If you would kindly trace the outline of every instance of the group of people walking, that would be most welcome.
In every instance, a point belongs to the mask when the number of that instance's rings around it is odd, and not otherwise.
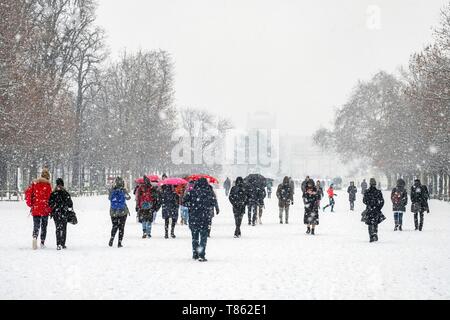
[[[183,224],[189,225],[192,236],[192,256],[194,260],[206,261],[206,250],[207,240],[210,236],[213,217],[220,212],[216,195],[212,187],[205,178],[180,186],[164,185],[158,187],[152,184],[148,177],[144,177],[144,183],[138,185],[134,191],[136,199],[136,211],[143,230],[143,239],[151,238],[152,225],[158,212],[162,207],[162,216],[165,222],[165,239],[172,238],[176,238],[175,227],[178,221],[178,213],[181,212]],[[73,210],[73,204],[70,194],[65,190],[63,179],[57,179],[55,189],[51,184],[49,171],[44,169],[40,177],[32,183],[25,193],[27,205],[31,208],[33,219],[33,249],[37,250],[39,235],[41,248],[45,248],[48,220],[53,218],[56,228],[57,250],[66,249],[67,226],[68,222],[76,224],[76,216]],[[267,196],[266,190],[259,185],[245,181],[242,177],[238,177],[233,185],[230,180],[229,188],[224,189],[232,206],[236,226],[234,238],[242,237],[241,226],[247,210],[249,225],[256,226],[257,222],[262,223],[264,201]],[[122,248],[127,218],[130,214],[126,201],[131,199],[123,179],[118,177],[109,192],[110,214],[112,225],[109,247],[112,247],[118,232],[118,247]],[[378,242],[378,225],[386,219],[382,212],[385,203],[382,192],[377,187],[377,181],[372,178],[366,190],[362,184],[363,202],[366,206],[361,219],[368,227],[370,242]],[[316,228],[319,224],[319,212],[324,194],[321,181],[316,182],[308,177],[301,185],[304,208],[304,217],[303,221],[307,228],[306,233],[314,236]],[[411,210],[414,214],[415,229],[422,232],[424,224],[424,212],[430,212],[428,203],[429,195],[427,187],[417,179],[410,190]],[[278,199],[280,224],[289,224],[290,207],[294,205],[295,185],[290,177],[285,177],[275,193]],[[408,194],[405,181],[400,178],[391,194],[395,224],[394,231],[402,231],[404,214],[408,203]],[[357,190],[356,185],[352,181],[347,190],[349,196],[350,210],[354,212]],[[330,206],[333,213],[335,203],[334,199],[336,195],[332,184],[327,191],[329,202],[322,210]]]

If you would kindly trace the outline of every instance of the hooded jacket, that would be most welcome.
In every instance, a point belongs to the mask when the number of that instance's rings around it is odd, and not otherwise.
[[[48,203],[52,192],[52,186],[49,180],[41,177],[35,180],[29,187],[25,192],[25,197],[27,205],[31,208],[31,213],[33,217],[47,217],[51,214],[52,210]]]
[[[235,187],[234,185],[230,192],[229,200],[233,207],[233,212],[236,214],[241,213],[245,208],[247,201],[247,194],[246,192],[243,178],[237,178]]]
[[[289,206],[294,200],[294,194],[292,190],[289,178],[285,177],[283,181],[283,183],[278,186],[276,194],[279,201],[279,207],[282,208]]]
[[[399,180],[396,187],[392,190],[391,196],[391,200],[393,204],[393,211],[396,212],[406,212],[406,207],[408,203],[408,196],[407,192],[405,188],[405,183],[403,180]]]

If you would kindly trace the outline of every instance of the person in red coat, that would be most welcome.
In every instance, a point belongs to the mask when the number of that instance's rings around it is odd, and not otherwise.
[[[41,177],[35,180],[28,188],[25,193],[26,201],[27,205],[31,208],[31,214],[33,217],[33,222],[34,226],[33,231],[33,239],[32,246],[35,251],[37,248],[37,241],[40,231],[41,248],[45,248],[45,243],[47,231],[48,219],[52,211],[48,203],[52,192],[52,186],[50,180],[50,172],[45,168],[42,172]]]
[[[154,212],[158,210],[158,196],[156,188],[151,185],[151,181],[146,177],[144,177],[144,184],[139,186],[136,192],[137,209],[140,222],[141,220],[143,231],[143,239],[151,238],[151,232]]]
[[[334,186],[333,183],[327,191],[329,199],[329,205],[325,206],[323,209],[324,213],[325,212],[326,208],[331,207],[331,212],[335,212],[334,211],[335,202],[334,197],[337,196],[334,192]]]

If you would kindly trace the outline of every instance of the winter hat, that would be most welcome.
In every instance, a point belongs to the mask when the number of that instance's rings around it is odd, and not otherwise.
[[[371,178],[370,181],[370,186],[375,186],[376,187],[377,186],[377,182],[376,182],[375,178]]]
[[[50,174],[47,168],[45,168],[42,170],[41,177],[45,179],[50,180]]]
[[[59,186],[64,187],[64,182],[62,178],[58,178],[56,181],[56,186]]]

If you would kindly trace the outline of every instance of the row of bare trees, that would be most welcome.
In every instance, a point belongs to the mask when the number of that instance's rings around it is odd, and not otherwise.
[[[393,186],[397,178],[404,177],[411,185],[414,178],[421,178],[423,183],[429,184],[433,194],[439,197],[448,199],[450,191],[450,32],[450,3],[441,13],[442,20],[439,27],[435,29],[435,41],[421,52],[412,54],[408,68],[403,68],[398,76],[381,71],[368,81],[359,81],[346,104],[337,111],[334,123],[334,128],[330,131],[323,128],[317,131],[314,139],[317,144],[327,149],[334,148],[346,162],[356,162],[362,170],[370,167],[384,173],[387,177],[389,186]]]
[[[105,47],[106,33],[96,25],[96,0],[34,0],[20,1],[0,0],[0,190],[24,188],[35,177],[43,166],[47,166],[54,176],[64,177],[69,187],[80,190],[86,187],[103,187],[108,176],[120,175],[134,177],[151,172],[174,172],[187,169],[174,167],[171,161],[171,151],[175,143],[172,136],[177,127],[187,127],[174,106],[174,66],[170,54],[164,51],[154,51],[130,53],[124,52],[117,61],[106,63],[108,53]],[[196,112],[192,117],[201,119],[203,112]],[[23,185],[16,185],[22,179]]]

